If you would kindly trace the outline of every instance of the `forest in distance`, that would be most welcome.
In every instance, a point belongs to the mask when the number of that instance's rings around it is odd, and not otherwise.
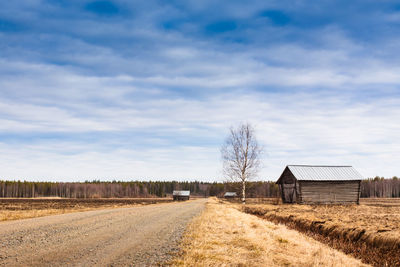
[[[14,181],[0,180],[0,197],[52,197],[75,198],[125,198],[148,197],[165,197],[171,194],[173,190],[190,190],[192,196],[206,197],[211,196],[221,196],[228,191],[235,191],[239,193],[240,183],[221,182],[177,181],[118,181],[106,182],[97,180],[81,182],[44,182]],[[361,181],[361,197],[382,197],[387,198],[396,197],[400,197],[400,179],[397,177],[390,178],[376,177]],[[277,184],[273,181],[254,181],[248,183],[248,190],[246,194],[249,197],[266,198],[279,196],[279,189]]]

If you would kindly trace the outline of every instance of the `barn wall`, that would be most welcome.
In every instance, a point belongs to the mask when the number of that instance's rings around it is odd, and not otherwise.
[[[299,193],[299,192],[295,190],[298,189],[298,184],[294,176],[288,168],[286,168],[281,177],[280,184],[281,195],[283,203],[296,203],[297,201],[297,197]]]
[[[283,203],[295,203],[297,200],[297,196],[295,190],[295,184],[282,184],[282,199]]]
[[[288,184],[294,184],[296,180],[294,176],[288,168],[286,168],[284,172],[282,174],[281,179],[281,183]]]
[[[175,195],[174,197],[173,195],[173,200],[188,200],[191,198],[188,196],[179,196]]]
[[[360,181],[346,181],[341,182],[337,181],[333,182],[325,181],[299,181],[300,185],[300,191],[299,202],[307,204],[308,203],[310,204],[317,203],[315,204],[344,203],[342,204],[359,203]]]

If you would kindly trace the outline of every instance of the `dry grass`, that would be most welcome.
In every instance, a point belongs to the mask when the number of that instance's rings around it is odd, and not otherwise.
[[[307,205],[270,205],[266,204],[260,205],[248,205],[252,209],[256,209],[264,215],[269,214],[275,214],[279,216],[296,218],[300,220],[304,220],[312,222],[317,222],[327,227],[331,228],[335,226],[342,228],[353,229],[355,228],[364,231],[364,236],[370,236],[371,242],[373,238],[375,245],[384,245],[390,243],[400,243],[400,200],[393,200],[390,206],[386,206],[382,205],[382,201],[378,201],[376,206],[370,199],[367,204],[355,205],[317,205],[313,206]]]
[[[165,202],[171,202],[173,199],[162,198],[118,199],[73,199],[51,198],[0,198],[0,221],[5,221],[22,219],[40,217],[44,216],[61,214],[75,212],[80,212],[92,210],[123,207],[129,207],[137,205],[141,205]]]
[[[292,228],[309,234],[321,241],[325,242],[334,247],[361,258],[366,262],[379,266],[398,266],[400,259],[399,255],[400,251],[400,199],[361,200],[361,205],[318,205],[314,206],[306,205],[273,205],[269,204],[255,205],[248,205],[245,209],[246,212],[258,215],[277,223],[283,223]]]
[[[74,212],[79,212],[93,210],[97,208],[77,208],[75,209],[52,209],[30,210],[20,210],[16,211],[0,210],[0,221],[7,221],[14,220],[31,218],[47,216]]]
[[[359,261],[314,240],[294,230],[290,230],[284,226],[275,224],[238,210],[237,205],[219,202],[212,198],[208,203],[205,211],[191,223],[185,235],[182,245],[182,255],[173,261],[173,265],[178,266],[365,266]]]

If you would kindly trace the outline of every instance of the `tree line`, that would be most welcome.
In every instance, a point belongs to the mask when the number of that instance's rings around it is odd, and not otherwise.
[[[383,198],[400,197],[400,179],[395,176],[389,179],[382,177],[378,177],[368,179],[361,182],[361,197],[376,197]]]
[[[121,181],[103,182],[98,180],[86,181],[81,183],[61,182],[40,182],[18,181],[10,181],[0,180],[0,197],[52,197],[75,198],[120,198],[129,197],[133,198],[140,197],[165,197],[171,195],[173,190],[191,190],[191,195],[198,196],[222,196],[226,192],[237,192],[240,196],[241,188],[241,182],[220,182],[178,181],[151,181],[147,182],[139,181],[133,181],[127,182]],[[361,197],[400,197],[400,179],[396,177],[390,178],[376,177],[361,181]],[[279,197],[279,191],[278,186],[272,181],[246,182],[246,197]]]
[[[214,183],[194,181],[189,182],[171,181],[148,181],[150,182],[136,181],[127,182],[121,181],[103,182],[98,180],[86,181],[82,183],[72,182],[40,182],[18,181],[0,181],[0,197],[52,197],[75,198],[122,198],[126,197],[130,198],[143,197],[165,197],[172,194],[173,190],[191,190],[191,195],[198,196],[221,196],[227,191],[235,191],[239,192],[239,183],[226,183],[214,182]],[[275,197],[279,194],[277,185],[273,182],[253,182],[249,183],[249,188],[248,197]]]

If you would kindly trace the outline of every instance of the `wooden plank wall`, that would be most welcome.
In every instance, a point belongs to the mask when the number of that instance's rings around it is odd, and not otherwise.
[[[284,203],[295,203],[296,201],[296,195],[295,188],[295,184],[283,184],[282,199]]]
[[[300,191],[299,202],[306,204],[349,204],[353,203],[357,204],[359,201],[360,185],[360,181],[333,182],[323,181],[298,181],[300,184]]]
[[[283,173],[280,185],[281,195],[283,203],[295,203],[297,202],[297,198],[299,194],[298,187],[298,185],[295,178],[288,168],[286,168]]]

